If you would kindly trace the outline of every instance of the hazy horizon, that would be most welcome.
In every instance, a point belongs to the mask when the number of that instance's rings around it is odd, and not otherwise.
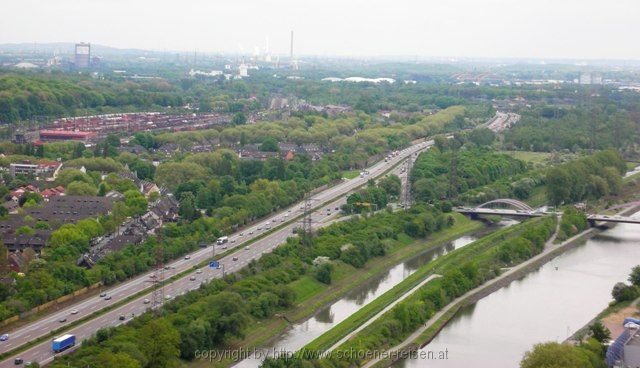
[[[635,35],[640,34],[640,26],[633,17],[640,12],[640,3],[629,0],[612,2],[567,0],[562,2],[547,0],[535,1],[473,0],[433,1],[415,3],[409,0],[383,1],[342,1],[332,0],[301,3],[290,0],[249,0],[206,2],[202,0],[169,1],[79,0],[61,0],[53,2],[38,0],[26,0],[3,5],[8,16],[0,25],[0,43],[88,42],[118,48],[131,48],[162,51],[191,51],[252,54],[256,48],[280,55],[289,53],[290,30],[295,31],[294,52],[299,55],[355,57],[483,58],[640,60],[640,50],[629,46],[635,44]]]

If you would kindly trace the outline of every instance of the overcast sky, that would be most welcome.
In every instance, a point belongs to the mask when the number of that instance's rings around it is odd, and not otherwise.
[[[272,53],[287,54],[289,49],[289,32],[295,30],[295,54],[316,55],[364,56],[489,57],[600,59],[640,59],[640,0],[328,0],[12,0],[2,2],[2,19],[0,23],[0,43],[35,42],[88,42],[123,48],[138,48],[160,50],[242,52],[252,53],[255,47],[265,47],[268,38]]]

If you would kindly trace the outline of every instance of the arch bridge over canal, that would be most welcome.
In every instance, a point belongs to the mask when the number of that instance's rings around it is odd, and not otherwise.
[[[453,209],[456,212],[471,216],[473,218],[483,215],[490,215],[520,217],[541,217],[551,215],[561,215],[560,211],[552,211],[540,209],[535,209],[525,203],[515,199],[502,198],[489,201],[475,207],[457,207]],[[598,222],[619,223],[625,223],[640,224],[640,218],[627,216],[596,214],[587,214],[587,219],[592,227]],[[629,208],[636,206],[640,206],[640,201],[616,206],[610,208],[610,210]],[[497,206],[503,206],[500,208],[494,208]]]

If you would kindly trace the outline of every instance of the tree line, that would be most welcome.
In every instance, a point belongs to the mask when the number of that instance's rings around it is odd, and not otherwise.
[[[549,200],[556,205],[564,203],[577,203],[585,200],[596,199],[612,194],[618,194],[622,187],[622,175],[626,170],[626,164],[620,153],[614,150],[606,150],[552,168],[546,173],[547,195]]]

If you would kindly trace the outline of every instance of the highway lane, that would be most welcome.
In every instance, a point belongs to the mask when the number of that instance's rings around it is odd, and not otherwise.
[[[0,344],[0,352],[6,352],[62,326],[148,288],[152,285],[150,276],[154,273],[149,272],[140,276],[107,290],[107,295],[111,296],[111,300],[105,300],[101,297],[92,297],[70,306],[10,333],[10,340]],[[331,217],[327,216],[326,208],[332,208],[331,213],[336,214],[334,208],[340,206],[346,200],[342,196],[370,179],[380,175],[391,166],[396,164],[418,151],[431,146],[433,141],[419,143],[402,151],[387,162],[378,162],[368,169],[369,174],[346,181],[312,196],[311,205],[314,211],[312,217],[315,226],[319,226]],[[252,259],[257,259],[265,252],[269,251],[285,241],[292,233],[294,228],[300,225],[296,222],[292,222],[262,239],[248,246],[249,250],[241,249],[220,260],[226,272],[234,272],[243,267]],[[150,293],[106,313],[102,316],[88,321],[65,332],[75,334],[80,341],[91,336],[97,329],[122,323],[118,318],[122,314],[129,318],[133,314],[138,315],[150,306],[142,301],[150,298]],[[228,248],[244,247],[245,242],[265,232],[267,222],[272,227],[282,225],[282,218],[286,222],[301,214],[304,203],[300,202],[241,231],[229,236]],[[197,281],[190,281],[191,274],[165,285],[165,296],[174,297],[199,286],[200,282],[221,276],[222,270],[205,268],[201,274],[193,273]],[[212,257],[212,246],[191,253],[188,258],[175,261],[169,264],[169,269],[165,271],[165,279],[182,272]],[[27,361],[49,362],[53,357],[49,341],[37,345],[18,355]],[[0,362],[0,367],[12,366],[15,356]],[[326,206],[319,206],[335,197],[341,197]],[[62,318],[67,318],[65,323],[57,322]],[[71,314],[71,310],[78,310],[77,314]],[[238,261],[233,261],[233,257],[238,257]]]

